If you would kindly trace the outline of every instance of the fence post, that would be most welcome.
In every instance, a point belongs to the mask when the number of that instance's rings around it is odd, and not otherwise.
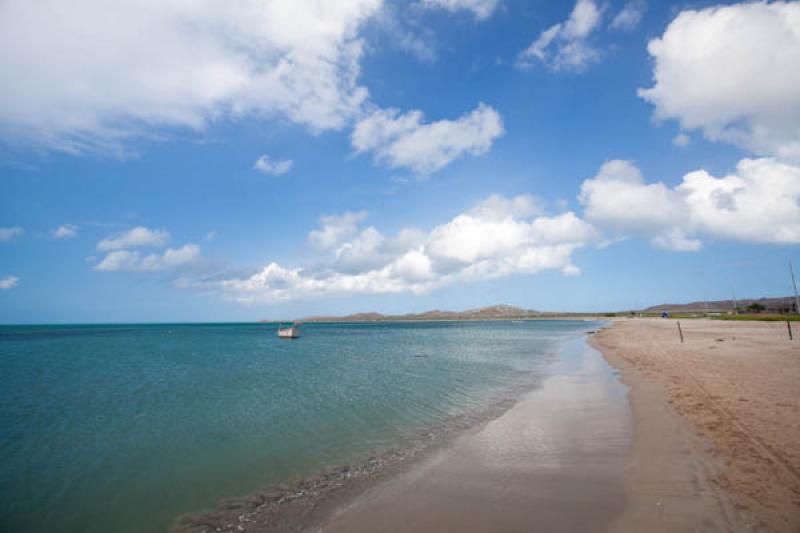
[[[681,343],[685,342],[684,341],[684,339],[680,323],[680,321],[678,321],[677,324],[679,332]]]
[[[791,326],[791,322],[788,320],[786,321],[789,337],[790,340],[793,340],[793,334]]]

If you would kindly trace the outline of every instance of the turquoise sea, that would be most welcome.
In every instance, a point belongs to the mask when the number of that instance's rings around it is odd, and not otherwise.
[[[0,326],[0,532],[145,532],[166,530],[180,514],[212,507],[220,500],[294,478],[309,476],[329,467],[357,462],[431,428],[442,430],[453,417],[482,411],[542,381],[559,354],[560,344],[598,325],[578,321],[476,322],[348,324],[307,324],[302,339],[291,341],[276,338],[274,324],[202,324],[42,326]]]

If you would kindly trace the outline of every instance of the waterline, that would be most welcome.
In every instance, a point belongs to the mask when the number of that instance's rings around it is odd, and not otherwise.
[[[588,322],[549,321],[518,324],[507,322],[429,324],[307,325],[302,340],[288,343],[275,338],[272,325],[197,325],[0,328],[0,362],[4,371],[0,379],[0,463],[4,475],[0,487],[0,529],[12,531],[163,531],[181,514],[212,507],[222,499],[323,472],[336,465],[359,464],[377,452],[398,448],[429,428],[447,427],[447,420],[483,412],[521,386],[536,384],[558,352],[559,343],[592,327]]]

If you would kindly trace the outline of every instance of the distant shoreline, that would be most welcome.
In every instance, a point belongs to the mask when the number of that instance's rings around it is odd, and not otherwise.
[[[340,316],[311,316],[299,319],[300,322],[309,323],[325,323],[329,322],[346,323],[395,322],[429,322],[462,321],[503,320],[509,321],[566,319],[594,319],[616,315],[616,313],[600,312],[595,313],[587,312],[545,312],[502,304],[460,311],[433,310],[419,313],[397,314],[384,314],[376,312],[363,312]],[[270,320],[260,320],[268,323],[275,322]]]
[[[596,315],[581,314],[577,315],[551,315],[532,317],[526,317],[470,318],[442,318],[438,319],[414,318],[415,319],[392,318],[368,320],[363,320],[331,317],[330,319],[304,319],[296,321],[307,324],[324,324],[328,323],[337,324],[405,323],[429,323],[462,322],[505,321],[527,321],[550,320],[578,320],[587,321],[600,320],[612,318],[602,314]],[[260,320],[256,323],[265,324],[275,324],[293,322],[290,320]]]

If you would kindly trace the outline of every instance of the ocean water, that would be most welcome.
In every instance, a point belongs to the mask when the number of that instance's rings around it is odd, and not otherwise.
[[[441,428],[455,416],[480,412],[526,387],[534,387],[548,374],[562,343],[597,325],[573,320],[377,324],[307,324],[301,340],[278,340],[273,324],[58,326],[0,326],[0,532],[164,532],[180,514],[212,507],[220,500],[366,458],[429,428]]]

